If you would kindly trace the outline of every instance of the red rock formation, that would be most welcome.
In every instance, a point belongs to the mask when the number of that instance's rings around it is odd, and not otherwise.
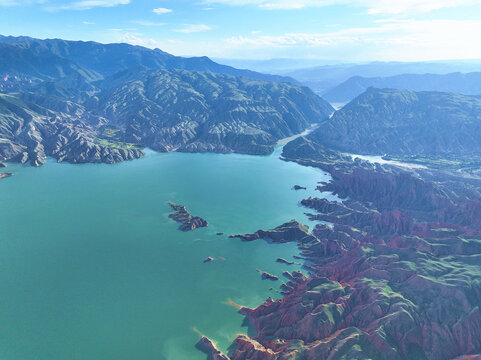
[[[208,355],[208,360],[230,360],[230,358],[221,352],[211,340],[205,336],[202,336],[196,346],[198,349],[202,351]]]
[[[317,225],[311,233],[304,232],[298,224],[283,225],[273,230],[261,231],[241,237],[247,240],[266,238],[272,241],[298,241],[303,257],[309,260],[309,278],[299,274],[284,273],[289,281],[281,287],[285,298],[267,302],[254,309],[241,309],[258,332],[253,339],[243,335],[237,338],[231,356],[231,360],[270,359],[300,359],[311,360],[336,359],[469,359],[481,351],[481,222],[478,211],[481,207],[481,202],[473,189],[460,185],[463,180],[453,178],[434,184],[421,175],[354,164],[350,167],[344,163],[339,170],[328,164],[335,178],[333,182],[320,187],[321,191],[331,190],[351,200],[340,203],[310,197],[301,203],[317,212],[310,217],[330,222],[333,226]]]

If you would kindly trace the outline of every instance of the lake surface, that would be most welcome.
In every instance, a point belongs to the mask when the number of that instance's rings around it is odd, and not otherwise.
[[[369,155],[363,155],[344,153],[344,155],[350,156],[354,161],[356,158],[373,163],[377,163],[383,165],[392,165],[405,168],[416,169],[427,169],[427,167],[422,165],[418,164],[411,163],[384,159],[383,156]]]
[[[295,244],[269,244],[264,241],[246,243],[236,239],[228,239],[229,234],[244,233],[277,226],[293,218],[310,225],[299,202],[303,197],[322,195],[314,189],[318,181],[327,181],[330,177],[320,170],[278,160],[280,148],[270,156],[221,155],[217,154],[148,153],[147,158],[113,165],[81,165],[59,164],[49,160],[46,165],[36,169],[12,163],[7,170],[15,175],[0,182],[0,360],[103,360],[112,359],[173,360],[206,359],[204,355],[194,348],[199,336],[194,329],[212,338],[225,351],[238,333],[246,333],[242,317],[228,301],[254,308],[270,296],[277,298],[280,282],[262,280],[256,268],[278,275],[297,267],[275,263],[277,257],[291,259],[298,253]],[[186,206],[191,213],[206,218],[209,227],[185,233],[178,230],[179,224],[169,219],[169,200]],[[307,191],[290,190],[296,184],[309,187]],[[226,259],[203,264],[207,256]]]

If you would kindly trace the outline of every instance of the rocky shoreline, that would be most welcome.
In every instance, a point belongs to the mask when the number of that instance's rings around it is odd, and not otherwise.
[[[405,170],[345,158],[342,154],[321,147],[301,137],[284,148],[283,158],[305,165],[315,166],[329,172],[334,180],[318,187],[319,192],[329,191],[348,201],[334,202],[319,198],[309,198],[302,201],[312,219],[326,221],[333,225],[318,224],[311,232],[295,220],[271,230],[260,230],[252,234],[231,236],[247,241],[262,239],[274,242],[297,242],[303,258],[309,260],[303,265],[309,275],[297,272],[283,274],[290,280],[281,286],[284,298],[275,301],[271,299],[254,309],[244,307],[240,309],[256,330],[256,336],[239,335],[235,340],[228,355],[229,360],[275,360],[301,358],[307,360],[338,359],[467,359],[481,352],[481,222],[478,215],[481,208],[481,179],[450,173],[420,169]]]
[[[196,345],[197,348],[208,356],[209,360],[229,360],[229,357],[228,357],[217,348],[213,341],[208,338],[205,336],[201,336],[200,340],[199,341]]]

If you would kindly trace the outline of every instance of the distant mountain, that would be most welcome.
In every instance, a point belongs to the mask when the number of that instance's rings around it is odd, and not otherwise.
[[[23,92],[10,95],[0,95],[0,159],[41,165],[49,155],[60,161],[78,162],[104,162],[111,163],[143,156],[142,147],[149,147],[160,151],[208,152],[266,154],[272,151],[277,140],[303,131],[313,123],[327,120],[333,110],[329,104],[317,96],[309,89],[286,83],[277,83],[233,77],[227,75],[179,70],[147,70],[142,68],[121,73],[96,84],[96,94],[76,103],[63,96],[62,87],[43,87],[44,92]]]
[[[161,151],[210,152],[260,154],[270,153],[279,139],[301,133],[313,123],[326,121],[334,109],[309,89],[284,81],[289,79],[220,65],[207,58],[181,58],[156,50],[125,44],[107,44],[58,40],[40,40],[24,37],[0,37],[0,160],[26,162],[36,166],[43,164],[48,155],[60,161],[111,163],[143,156],[142,148],[147,147]]]
[[[95,42],[73,41],[54,39],[41,40],[28,37],[12,37],[0,36],[0,43],[9,44],[21,49],[29,50],[31,54],[43,59],[47,57],[55,57],[67,60],[104,76],[109,76],[121,71],[141,66],[156,70],[175,69],[180,69],[211,72],[246,77],[259,80],[286,82],[296,82],[294,79],[277,75],[269,75],[247,70],[240,70],[229,66],[218,64],[206,57],[199,57],[185,58],[172,55],[158,49],[153,50],[143,47],[120,43],[116,44],[103,44]],[[0,73],[4,72],[0,66]]]
[[[274,74],[284,75],[299,69],[303,69],[336,63],[343,63],[338,61],[316,59],[288,58],[276,58],[263,60],[249,59],[236,59],[214,58],[214,61],[241,69],[247,69],[260,72]]]
[[[317,93],[321,95],[327,91],[354,76],[369,77],[389,77],[404,74],[424,74],[428,73],[435,74],[446,74],[456,72],[464,72],[462,73],[481,71],[481,60],[474,60],[472,61],[450,61],[428,62],[374,62],[362,64],[343,64],[319,66],[311,68],[299,69],[285,74],[310,87]]]
[[[156,150],[165,151],[175,150],[193,152],[236,152],[256,154],[265,154],[271,152],[276,141],[303,131],[313,123],[326,120],[333,110],[329,104],[315,95],[308,89],[285,83],[265,82],[219,74],[195,72],[182,70],[156,71],[142,69],[118,74],[98,85],[105,90],[98,96],[97,113],[109,120],[109,126],[119,129],[122,141],[140,143]]]
[[[82,78],[86,81],[93,81],[98,80],[102,77],[95,72],[85,68],[71,61],[51,53],[47,53],[39,54],[32,50],[7,44],[0,43],[0,91],[9,86],[9,83],[12,87],[16,82],[23,85],[31,85],[46,80],[54,80],[70,78]]]
[[[365,91],[368,87],[403,89],[418,91],[437,91],[458,93],[468,95],[481,95],[481,72],[465,73],[452,73],[443,75],[437,74],[405,74],[388,77],[380,77],[368,78],[357,76],[351,78],[337,86],[329,90],[322,95],[325,99],[333,103],[346,103],[353,99]]]
[[[331,119],[325,123],[311,135],[312,139],[322,145],[349,153],[380,155],[452,155],[456,156],[481,154],[481,97],[438,92],[416,92],[405,90],[399,90],[370,88],[333,115]]]

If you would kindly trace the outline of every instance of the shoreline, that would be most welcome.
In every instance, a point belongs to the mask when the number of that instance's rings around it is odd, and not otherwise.
[[[268,359],[294,355],[289,352],[290,346],[296,346],[295,355],[307,359],[323,359],[333,356],[337,346],[349,340],[350,345],[342,352],[355,359],[360,350],[374,358],[384,359],[417,357],[447,359],[470,354],[464,347],[481,348],[481,341],[477,340],[472,345],[470,340],[478,331],[477,325],[469,320],[479,302],[471,297],[472,287],[461,280],[467,276],[474,281],[481,281],[481,272],[470,269],[471,257],[476,256],[481,245],[481,220],[464,208],[481,206],[481,197],[475,192],[465,201],[458,195],[456,202],[446,197],[449,192],[460,192],[467,177],[438,173],[438,182],[432,183],[432,173],[422,168],[381,167],[368,162],[360,163],[353,157],[331,151],[318,154],[315,160],[285,154],[282,160],[295,162],[304,166],[314,166],[330,173],[333,181],[319,185],[316,190],[333,192],[341,198],[342,202],[313,198],[304,199],[301,204],[312,211],[311,220],[331,222],[332,226],[317,224],[312,233],[318,240],[306,245],[297,235],[289,239],[297,242],[302,255],[310,264],[303,267],[309,270],[309,277],[286,287],[282,300],[265,302],[256,308],[242,310],[246,317],[256,327],[256,337],[238,336],[233,345],[229,360],[243,360],[247,350],[251,356]],[[452,265],[451,257],[468,262],[459,275],[449,279],[457,284],[455,288],[432,274],[431,264],[421,262],[426,252],[436,268]],[[451,317],[435,335],[428,330],[440,324],[415,308],[425,303],[435,317],[443,318],[447,312]],[[455,301],[433,301],[432,293],[440,290],[449,297],[457,296],[463,305]],[[249,239],[276,236],[280,228],[244,235]],[[415,331],[427,339],[428,343],[400,336],[407,331]],[[456,322],[465,336],[457,338],[449,322]],[[403,316],[396,310],[397,302],[410,317]],[[430,341],[446,345],[435,349],[428,346]],[[481,187],[481,178],[470,180],[473,186]],[[322,313],[329,321],[317,324]],[[378,332],[386,333],[386,339],[374,336]],[[399,345],[394,346],[388,339],[398,339]],[[446,254],[439,245],[450,247]],[[365,325],[359,326],[354,320],[358,319]],[[328,304],[336,304],[337,308],[330,309]],[[307,309],[299,314],[299,306]],[[385,307],[386,297],[390,305]]]

